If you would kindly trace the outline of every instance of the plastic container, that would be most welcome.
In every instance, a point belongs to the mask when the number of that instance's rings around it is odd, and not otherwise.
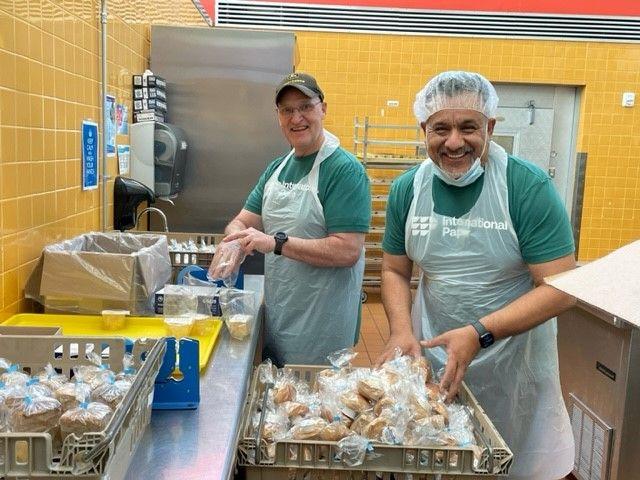
[[[472,419],[478,442],[482,452],[478,464],[474,467],[474,451],[469,447],[423,446],[398,446],[373,443],[373,456],[357,467],[349,467],[336,456],[336,442],[313,440],[290,440],[269,444],[253,429],[252,416],[266,403],[267,389],[259,380],[255,369],[243,415],[237,454],[239,464],[245,467],[247,478],[251,480],[294,480],[312,478],[335,480],[358,478],[367,479],[389,478],[389,473],[393,472],[395,478],[411,478],[442,479],[497,479],[508,474],[512,461],[513,455],[472,394],[463,382],[458,399],[472,409]],[[312,385],[318,373],[327,366],[310,366],[288,365],[294,376]]]
[[[174,337],[177,339],[190,336],[194,323],[194,317],[176,317],[164,316],[164,323],[167,331],[167,335]]]
[[[2,325],[10,326],[61,327],[64,335],[88,335],[102,337],[114,336],[114,332],[108,331],[103,328],[101,316],[97,316],[65,314],[28,314],[17,314],[7,319]],[[128,317],[125,329],[117,331],[117,335],[131,339],[146,338],[161,338],[168,334],[162,317]],[[199,353],[199,370],[204,370],[214,349],[219,333],[222,328],[222,321],[214,318],[214,326],[210,333],[204,336],[198,336],[192,331],[192,337],[200,343]]]
[[[132,353],[136,363],[137,373],[132,386],[102,432],[85,433],[79,437],[70,435],[63,439],[62,448],[54,448],[54,442],[49,433],[0,433],[0,478],[8,480],[40,479],[51,480],[75,479],[92,480],[118,480],[124,477],[131,459],[149,421],[155,379],[162,363],[166,345],[164,340],[145,339],[134,343]],[[49,362],[68,376],[74,366],[89,363],[80,352],[98,348],[114,370],[122,370],[125,351],[125,339],[110,337],[11,336],[0,336],[0,352],[20,365],[26,371],[37,371]],[[139,360],[144,357],[144,364]]]
[[[127,310],[104,310],[101,312],[102,318],[102,324],[104,329],[108,331],[112,331],[124,329],[126,326],[126,318],[131,312]]]

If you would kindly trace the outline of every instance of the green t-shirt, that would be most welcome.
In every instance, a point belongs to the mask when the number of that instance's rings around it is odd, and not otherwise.
[[[371,212],[370,186],[368,177],[361,163],[352,155],[343,149],[339,148],[319,165],[318,196],[323,209],[327,229],[328,233],[365,233],[369,231]],[[282,183],[297,183],[309,173],[316,157],[316,153],[303,157],[292,157],[280,173],[278,180]],[[264,189],[265,184],[286,157],[285,155],[274,160],[266,169],[247,199],[244,208],[253,213],[261,215]]]
[[[509,212],[518,240],[523,260],[527,263],[534,264],[553,260],[574,252],[573,234],[565,208],[550,178],[538,167],[526,161],[509,156],[507,166],[507,180]],[[413,184],[418,165],[400,175],[392,184],[387,206],[385,232],[383,240],[383,250],[389,254],[398,255],[405,255],[405,226],[413,197]],[[434,178],[432,194],[435,212],[441,215],[458,218],[467,213],[475,203],[481,193],[484,182],[484,174],[477,181],[465,187],[450,186],[437,177]]]

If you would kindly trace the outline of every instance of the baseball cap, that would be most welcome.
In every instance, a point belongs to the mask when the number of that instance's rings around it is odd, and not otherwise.
[[[322,102],[325,97],[315,78],[309,74],[295,72],[288,75],[281,81],[276,90],[276,95],[275,100],[277,105],[281,92],[288,87],[292,87],[297,89],[308,97],[313,97],[318,96]]]

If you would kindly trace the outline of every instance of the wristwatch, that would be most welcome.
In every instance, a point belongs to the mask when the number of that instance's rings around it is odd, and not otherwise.
[[[284,244],[288,241],[288,236],[286,233],[282,232],[276,232],[274,236],[275,242],[275,247],[273,253],[276,255],[281,255],[282,253],[282,248]]]
[[[477,332],[479,336],[479,341],[481,348],[486,348],[492,345],[495,340],[493,334],[485,328],[483,324],[477,320],[471,323],[471,324]]]

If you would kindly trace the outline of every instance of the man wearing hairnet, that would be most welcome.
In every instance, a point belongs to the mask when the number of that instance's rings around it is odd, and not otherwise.
[[[327,355],[339,349],[353,346],[358,334],[360,298],[364,268],[364,236],[369,228],[371,203],[369,181],[362,164],[340,146],[339,139],[322,127],[327,108],[323,93],[314,77],[303,73],[292,73],[284,78],[275,91],[276,115],[283,134],[292,148],[289,153],[277,158],[269,164],[237,216],[227,225],[225,241],[218,245],[210,270],[210,277],[225,278],[225,269],[236,267],[243,257],[235,253],[250,254],[255,250],[265,254],[265,318],[263,356],[280,366],[286,363],[311,364],[328,364]]]
[[[417,95],[413,110],[426,136],[428,159],[395,180],[389,196],[385,236],[383,241],[382,298],[390,322],[390,337],[381,361],[392,356],[395,348],[419,357],[422,348],[436,371],[442,369],[440,385],[452,400],[464,379],[515,455],[509,478],[524,480],[554,480],[566,476],[573,468],[574,446],[568,415],[560,392],[555,315],[572,306],[574,299],[545,284],[544,277],[575,268],[573,236],[565,209],[547,174],[532,164],[507,154],[504,149],[491,141],[498,103],[495,88],[480,74],[454,71],[437,74]],[[410,285],[413,262],[420,268],[420,282],[412,307]]]

